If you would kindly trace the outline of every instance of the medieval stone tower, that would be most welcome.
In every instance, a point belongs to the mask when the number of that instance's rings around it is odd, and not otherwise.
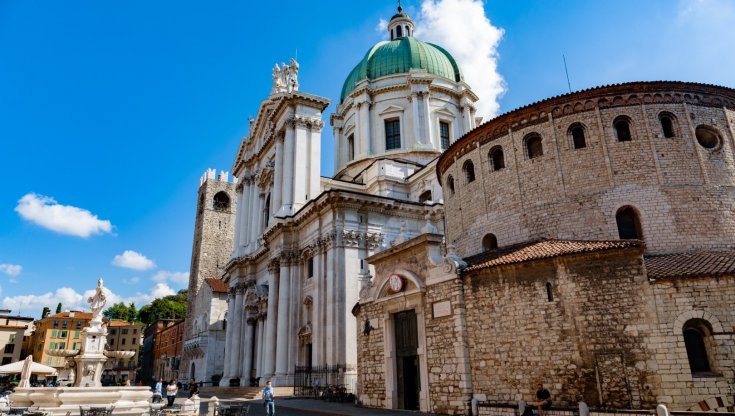
[[[188,299],[185,337],[190,338],[192,331],[193,317],[197,315],[195,308],[195,301],[199,290],[205,278],[220,278],[232,250],[235,214],[237,201],[235,196],[237,181],[234,177],[230,182],[228,172],[221,172],[218,176],[215,169],[208,169],[201,178],[198,194],[197,209],[188,288]]]

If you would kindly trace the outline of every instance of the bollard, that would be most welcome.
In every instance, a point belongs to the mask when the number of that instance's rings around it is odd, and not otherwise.
[[[196,414],[201,414],[201,400],[198,394],[194,394],[191,399],[192,399],[193,403],[194,411]]]
[[[669,416],[669,412],[666,406],[662,404],[659,404],[656,409],[657,416]]]
[[[590,415],[590,411],[588,406],[585,401],[580,401],[578,404],[579,412],[579,416],[588,416]]]
[[[206,413],[210,416],[214,416],[215,415],[215,411],[219,405],[219,400],[216,396],[212,396],[209,400],[208,407],[208,413]]]
[[[471,414],[474,416],[475,416],[479,415],[479,409],[478,407],[479,401],[477,398],[473,398],[471,401]]]

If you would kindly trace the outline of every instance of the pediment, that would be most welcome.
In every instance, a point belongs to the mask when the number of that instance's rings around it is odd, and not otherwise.
[[[398,106],[394,105],[390,105],[378,113],[380,115],[392,113],[403,112],[405,108]]]
[[[443,115],[451,117],[455,117],[455,114],[449,110],[445,108],[441,108],[434,111],[437,114]]]

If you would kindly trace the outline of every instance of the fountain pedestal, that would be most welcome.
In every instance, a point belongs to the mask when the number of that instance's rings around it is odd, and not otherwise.
[[[81,332],[81,350],[52,349],[46,351],[50,356],[65,357],[74,377],[72,382],[74,387],[40,388],[16,388],[11,398],[15,407],[28,407],[45,412],[51,415],[66,415],[79,412],[79,406],[96,407],[115,407],[114,414],[123,414],[138,415],[149,412],[149,399],[153,396],[149,387],[101,387],[101,378],[104,364],[108,358],[131,359],[136,351],[104,351],[107,340],[107,330],[102,320],[102,313],[106,300],[101,279],[99,279],[95,295],[88,300],[93,316],[89,326]]]
[[[96,316],[92,320],[89,327],[85,328],[81,334],[81,346],[82,344],[81,354],[73,358],[76,363],[75,386],[84,387],[101,387],[101,377],[104,364],[107,360],[104,349],[107,335],[107,331],[103,324],[100,316]]]

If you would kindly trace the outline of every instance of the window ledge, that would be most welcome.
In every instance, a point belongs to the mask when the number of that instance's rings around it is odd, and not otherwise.
[[[721,378],[724,376],[720,373],[710,372],[695,372],[697,373],[692,373],[692,378],[695,379],[706,379]]]

